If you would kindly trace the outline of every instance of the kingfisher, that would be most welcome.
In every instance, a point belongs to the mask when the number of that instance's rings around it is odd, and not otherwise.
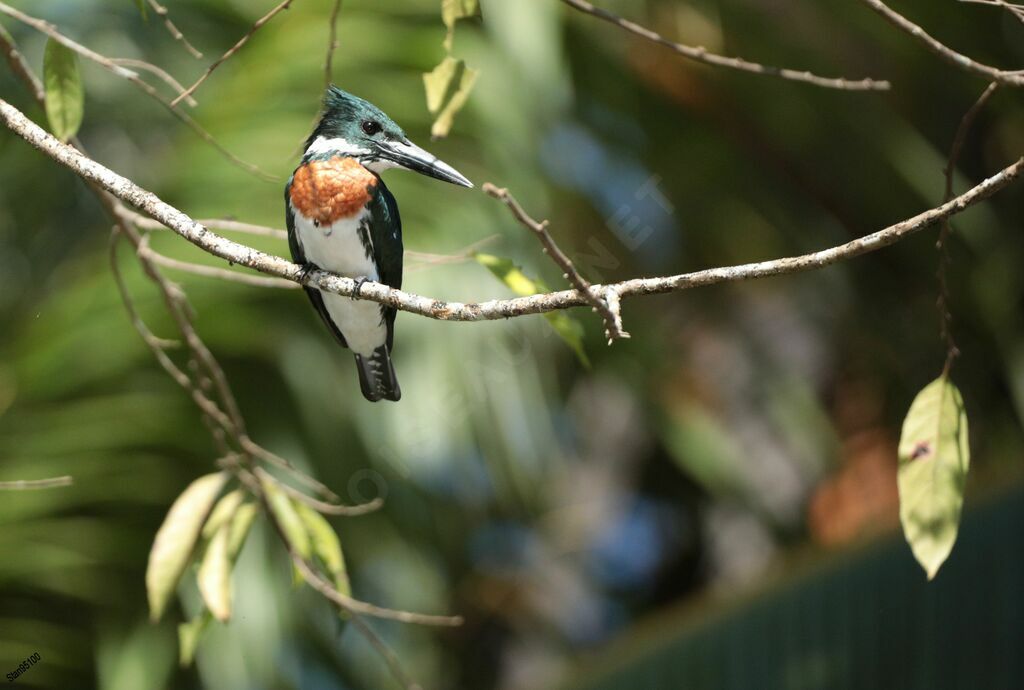
[[[403,261],[402,225],[396,201],[380,177],[389,168],[403,168],[470,189],[474,185],[458,171],[410,141],[401,128],[378,107],[331,84],[325,94],[321,119],[305,144],[303,158],[285,187],[286,220],[290,252],[294,261],[307,272],[321,268],[356,280],[355,295],[348,297],[309,287],[304,288],[317,313],[340,345],[354,351],[362,394],[372,403],[383,399],[397,401],[402,397],[391,359],[396,309],[371,301],[356,299],[365,281],[375,281],[399,289],[402,283]]]

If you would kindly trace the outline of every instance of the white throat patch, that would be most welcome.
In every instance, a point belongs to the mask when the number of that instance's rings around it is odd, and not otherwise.
[[[356,157],[370,153],[369,149],[362,147],[356,145],[343,138],[326,138],[322,136],[318,136],[309,147],[306,154],[318,155],[329,154],[335,154],[345,157]]]

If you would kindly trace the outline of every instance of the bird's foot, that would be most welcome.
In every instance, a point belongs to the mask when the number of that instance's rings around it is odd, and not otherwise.
[[[315,270],[321,270],[319,266],[314,263],[310,262],[306,262],[302,267],[299,274],[298,278],[301,283],[305,283],[307,280],[311,272]]]
[[[360,276],[353,279],[355,284],[353,292],[351,298],[354,301],[358,299],[360,295],[361,289],[364,284],[370,280],[367,276]]]

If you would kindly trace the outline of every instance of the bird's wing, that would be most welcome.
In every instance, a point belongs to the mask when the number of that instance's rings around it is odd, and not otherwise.
[[[305,266],[307,262],[304,251],[295,228],[295,213],[290,202],[290,190],[292,182],[291,177],[285,188],[285,194],[286,222],[289,248],[294,262],[301,265]],[[327,312],[322,295],[318,289],[303,287],[306,293],[318,314],[340,344],[344,347],[348,347],[346,340]]]
[[[369,227],[375,262],[380,282],[399,290],[402,284],[403,262],[403,248],[401,219],[396,201],[383,182],[379,180],[370,203]],[[382,315],[387,325],[387,345],[390,352],[392,346],[396,310],[391,307],[382,307]]]

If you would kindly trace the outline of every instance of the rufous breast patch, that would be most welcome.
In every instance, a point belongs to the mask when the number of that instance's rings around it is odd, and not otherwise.
[[[290,191],[290,201],[298,212],[321,225],[330,225],[341,219],[352,217],[359,213],[371,199],[373,189],[377,183],[377,177],[356,160],[348,157],[336,157],[326,160],[313,160],[295,170]]]

